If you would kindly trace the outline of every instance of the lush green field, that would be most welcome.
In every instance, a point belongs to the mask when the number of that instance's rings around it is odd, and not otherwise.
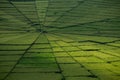
[[[120,78],[120,4],[119,0],[0,0],[0,80],[119,80]]]

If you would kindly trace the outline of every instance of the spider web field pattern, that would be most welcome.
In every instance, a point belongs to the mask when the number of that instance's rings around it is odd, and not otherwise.
[[[119,80],[120,78],[120,20],[120,4],[119,0],[0,0],[0,80]]]

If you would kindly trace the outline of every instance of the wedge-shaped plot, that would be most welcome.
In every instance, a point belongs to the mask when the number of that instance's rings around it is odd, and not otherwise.
[[[4,77],[9,73],[0,73],[0,78],[1,80],[5,78]]]
[[[80,44],[76,41],[74,42],[70,42],[68,43],[74,46],[79,46]]]
[[[46,57],[54,57],[53,53],[27,53],[23,56],[26,57],[36,57],[40,58],[43,57],[41,58]]]
[[[0,66],[12,66],[16,64],[16,61],[1,61],[0,64]]]
[[[23,2],[22,0],[21,2],[14,2],[13,0],[12,2],[17,8],[19,11],[21,11],[23,15],[25,15],[26,17],[29,18],[30,21],[35,21],[35,22],[38,22],[38,18],[37,18],[37,15],[36,15],[37,13],[35,12],[36,9],[35,8],[34,2],[29,2],[27,1],[27,2]],[[29,14],[26,14],[26,11],[29,11]],[[34,14],[32,15],[32,14]],[[31,12],[32,12],[32,13]],[[34,13],[33,12],[34,12]],[[34,15],[34,16],[33,16]],[[35,18],[35,19],[34,19]]]
[[[28,63],[24,64],[18,64],[14,70],[12,71],[15,72],[44,72],[42,73],[49,72],[59,72],[59,68],[58,68],[57,64],[47,64],[49,63],[44,64],[40,63],[42,64],[31,64]]]
[[[60,40],[51,34],[48,34],[46,35],[50,41],[51,42],[57,43],[53,41],[57,41]],[[48,12],[48,13],[52,14],[50,13],[54,14],[54,12]]]
[[[70,57],[67,57],[63,58],[65,57],[58,58],[60,57],[56,58],[58,63],[76,63],[74,59]]]
[[[31,49],[27,52],[37,52],[44,53],[48,53],[53,52],[51,48],[47,49]]]
[[[93,50],[93,55],[102,59],[106,61],[116,61],[120,60],[120,58],[116,56],[109,54],[100,52],[94,51]]]
[[[111,64],[107,63],[82,63],[87,69],[92,70],[106,70],[112,68],[113,68],[115,67]]]
[[[71,43],[71,44],[79,46],[93,46],[98,45],[98,43],[90,42],[74,42],[76,43]]]
[[[71,45],[67,43],[62,41],[57,41],[57,43],[61,46],[69,46]]]
[[[40,58],[36,57],[38,58],[34,57],[35,58],[22,58],[22,61],[21,59],[20,64],[32,63],[30,64],[34,63],[32,64],[37,63],[55,63],[56,62],[54,58]]]
[[[100,62],[104,62],[104,61],[98,58],[94,57],[74,57],[74,59],[78,61],[80,63],[93,63]]]
[[[96,46],[92,45],[87,45],[89,46],[79,46],[80,49],[85,50],[94,51],[95,50],[99,50],[100,48]]]
[[[64,52],[54,52],[55,57],[69,57],[70,55],[68,53]]]
[[[21,46],[17,45],[19,46],[11,45],[2,45],[1,47],[0,45],[0,50],[23,50],[23,51],[27,49],[29,46],[30,45],[26,46],[23,46],[19,45]]]
[[[0,56],[0,61],[7,61],[11,60],[16,61],[22,56],[20,55],[13,55],[9,56]]]
[[[75,51],[73,52],[69,52],[70,55],[74,57],[75,57],[79,56],[77,57],[82,56],[80,57],[84,56],[82,57],[87,56],[92,56],[92,55],[91,51]]]
[[[104,70],[92,70],[93,73],[96,74],[96,77],[97,75],[100,80],[109,80],[107,79],[112,80],[119,80],[120,79],[119,75],[118,75],[114,73],[109,70],[108,70],[102,69]]]
[[[114,43],[108,43],[108,45],[116,46],[120,47],[120,41],[118,41]]]
[[[54,67],[55,68],[49,68],[51,67],[45,68],[35,67],[31,68],[33,67],[27,68],[29,67],[25,68],[15,68],[13,72],[16,72],[14,73],[19,72],[17,73],[22,72],[28,72],[26,73],[33,72],[38,72],[43,73],[48,72],[46,73],[53,72],[59,72],[59,69]]]
[[[120,53],[119,55],[120,49],[116,48],[117,49],[113,49],[101,50],[101,51],[106,53],[112,55],[120,57]]]
[[[116,47],[105,45],[96,45],[96,47],[102,50],[111,50],[116,49]]]
[[[11,40],[7,41],[6,44],[29,44],[33,43],[33,42],[37,37],[39,34],[37,33],[33,33],[35,34],[29,34],[25,36]]]
[[[64,77],[65,76],[87,76],[92,74],[89,72],[84,68],[79,65],[81,64],[60,64],[61,69],[62,69]]]
[[[64,36],[57,36],[59,40],[63,40],[63,42],[67,42],[67,43],[74,41],[74,40],[67,38]],[[61,24],[62,25],[61,23],[57,23],[57,25]],[[66,44],[68,45],[70,44]],[[56,23],[55,22],[55,24],[56,24]],[[63,33],[63,35],[64,35],[64,34]]]
[[[17,80],[15,79],[20,80],[41,80],[39,79],[45,80],[49,80],[47,79],[52,80],[61,80],[62,78],[63,77],[59,74],[51,73],[11,73],[7,78],[6,80]]]
[[[91,70],[93,74],[96,74],[96,76],[101,76],[99,75],[103,76],[101,75],[106,76],[111,76],[109,75],[113,76],[111,75],[117,75],[115,74],[109,70],[105,69],[93,69],[95,70]]]
[[[40,36],[35,43],[44,44],[48,44],[48,40],[46,36],[42,34]]]
[[[31,47],[33,48],[48,48],[52,47],[48,44],[36,44]]]
[[[36,1],[37,10],[38,12],[38,16],[40,17],[40,21],[43,22],[45,18],[46,12],[48,5],[48,1],[46,0],[42,1]],[[43,11],[44,11],[44,12],[43,13]]]
[[[100,80],[97,78],[85,77],[67,77],[66,80]]]
[[[92,63],[87,64],[83,63],[83,64],[87,69],[94,70],[108,70],[114,73],[115,74],[120,74],[120,70],[119,67],[117,67],[111,64],[105,63],[96,63],[92,64]]]
[[[80,50],[80,49],[76,47],[69,46],[67,47],[62,47],[64,50],[69,51],[76,51]]]
[[[7,55],[5,56],[10,55],[20,55],[24,53],[26,51],[0,51],[0,55]]]
[[[0,43],[3,44],[7,44],[7,42],[18,38],[25,37],[29,34],[22,34],[24,35],[19,34],[15,33],[17,34],[8,34],[10,35],[2,34],[5,36],[0,38]],[[10,42],[10,44],[11,44],[11,43]]]
[[[53,51],[56,52],[65,51],[60,47],[53,47]]]
[[[103,37],[93,36],[86,36],[86,38],[88,38],[90,40],[97,42],[109,42],[119,39],[117,38],[107,37]]]
[[[107,79],[112,80],[119,80],[120,78],[120,76],[115,75],[111,75],[105,76],[107,75],[101,75],[103,76],[98,76],[100,80],[109,80]]]
[[[10,72],[9,71],[14,67],[12,66],[0,66],[0,73]]]
[[[50,42],[51,46],[54,47],[59,47],[58,43],[57,45],[56,42],[52,41],[51,41]]]
[[[26,68],[29,67],[27,68],[32,67],[37,67],[35,68],[39,67],[37,68],[43,68],[54,67],[54,68],[58,66],[56,63],[43,63],[45,64],[41,63],[37,64],[38,63],[31,64],[33,63],[28,63],[22,64],[20,63],[15,66],[19,68],[19,67],[23,68],[21,67],[25,68],[24,67]]]

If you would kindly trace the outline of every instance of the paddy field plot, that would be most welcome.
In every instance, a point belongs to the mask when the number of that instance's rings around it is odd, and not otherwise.
[[[120,78],[120,14],[120,4],[119,0],[1,0],[0,3],[0,80],[119,80]]]

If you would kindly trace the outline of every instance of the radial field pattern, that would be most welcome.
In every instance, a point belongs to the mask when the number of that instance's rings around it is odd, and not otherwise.
[[[120,0],[0,0],[0,80],[120,80]]]

